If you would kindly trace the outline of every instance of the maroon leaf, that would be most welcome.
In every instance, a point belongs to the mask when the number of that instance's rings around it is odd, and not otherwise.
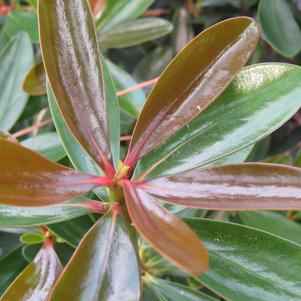
[[[164,177],[142,183],[135,183],[138,187],[144,190],[148,193],[160,199],[174,204],[197,208],[217,210],[301,210],[301,169],[282,165],[258,163],[243,163],[245,164],[227,165],[213,168],[203,169],[197,169],[181,173],[168,177]]]

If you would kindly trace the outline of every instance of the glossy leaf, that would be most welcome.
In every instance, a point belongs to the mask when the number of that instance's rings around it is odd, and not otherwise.
[[[68,1],[64,0],[47,0],[39,2],[39,22],[43,59],[46,72],[56,100],[67,123],[72,132],[83,147],[108,175],[114,174],[112,162],[117,164],[119,155],[119,115],[117,102],[114,89],[104,63],[100,61],[94,25],[87,1],[83,0]]]
[[[298,24],[295,20],[292,12],[287,2],[288,1],[274,0],[260,0],[258,8],[258,15],[261,26],[263,32],[263,36],[268,43],[276,50],[282,55],[289,58],[294,57],[301,49],[301,31]]]
[[[20,243],[19,234],[11,232],[5,232],[8,230],[6,229],[1,228],[0,231],[0,258],[4,257],[5,256],[11,252],[17,249],[20,245]]]
[[[44,133],[39,135],[33,136],[24,140],[21,142],[23,146],[31,149],[35,151],[49,159],[54,161],[58,161],[62,159],[66,154],[64,149],[56,133],[54,132],[47,132],[49,133]]]
[[[22,89],[22,83],[27,73],[31,67],[34,59],[32,46],[29,38],[26,33],[19,33],[16,37],[0,54],[0,130],[10,130],[20,116],[28,100],[28,96]]]
[[[214,168],[193,170],[168,177],[159,178],[145,183],[137,183],[138,187],[158,198],[172,203],[189,207],[216,210],[301,210],[301,187],[299,184],[301,180],[301,169],[282,165],[257,163],[244,163],[246,164],[227,165]]]
[[[120,109],[128,114],[133,117],[137,118],[144,104],[146,97],[144,92],[141,88],[132,92],[118,97]],[[106,64],[107,64],[113,79],[114,83],[116,87],[117,91],[121,91],[137,85],[138,84],[131,75],[121,68],[116,65],[112,62],[106,59]]]
[[[40,251],[35,258],[33,262],[29,264],[26,268],[16,279],[0,299],[0,301],[9,301],[13,300],[18,301],[22,301],[37,300],[44,301],[48,300],[48,297],[51,290],[62,271],[62,267],[60,262],[52,246],[45,245]]]
[[[21,235],[20,240],[23,244],[32,245],[43,243],[45,238],[44,234],[40,233],[32,233],[28,232],[30,233],[25,233]]]
[[[239,217],[245,225],[263,230],[282,237],[297,243],[301,244],[301,225],[285,217],[278,213],[266,211],[255,211],[251,212],[245,211],[241,211],[243,212],[239,212]]]
[[[152,199],[152,197],[140,189],[136,189],[130,181],[124,181],[123,185],[127,208],[132,221],[135,226],[144,239],[145,239],[160,253],[186,272],[193,275],[198,275],[206,271],[208,263],[208,257],[207,252],[202,243],[185,223],[180,219],[168,211]]]
[[[75,301],[89,300],[98,301],[113,301],[117,300],[132,301],[138,301],[140,295],[139,270],[134,248],[125,225],[121,217],[114,214],[108,213],[99,220],[85,236],[78,247],[54,289],[50,301],[70,300]]]
[[[144,155],[187,124],[191,120],[207,108],[224,90],[230,83],[246,62],[254,50],[258,41],[259,31],[254,20],[246,17],[238,17],[221,22],[204,31],[199,35],[180,52],[164,71],[150,94],[138,120],[134,131],[129,154],[126,162],[131,166],[140,157]]]
[[[107,32],[113,28],[127,21],[135,19],[139,16],[150,6],[154,3],[154,0],[134,0],[136,1],[128,0],[117,0],[119,1],[111,0],[106,0],[106,6],[100,18],[96,24],[98,30],[100,34]]]
[[[66,203],[51,206],[35,207],[27,207],[5,206],[0,206],[0,227],[20,227],[33,226],[57,223],[61,222],[92,213],[92,209],[88,206],[79,206],[78,202],[79,203],[88,202],[84,199],[75,199],[70,202],[64,202]]]
[[[105,6],[105,2],[106,4],[107,0],[89,0],[89,2],[93,15],[96,19],[99,17],[103,10]]]
[[[209,251],[210,259],[209,271],[204,275],[198,279],[206,286],[225,299],[233,301],[254,301],[254,296],[257,301],[281,301],[285,300],[296,301],[300,299],[301,288],[297,284],[300,280],[301,268],[300,264],[301,256],[301,246],[262,231],[236,224],[225,222],[200,219],[192,219],[187,221],[192,228],[205,242],[205,244]]]
[[[30,95],[35,96],[45,95],[46,93],[46,76],[44,66],[42,62],[39,62],[31,68],[24,81],[23,85],[23,89],[26,93]]]
[[[50,161],[34,152],[15,143],[6,140],[0,139],[0,204],[4,205],[25,206],[40,206],[54,204],[62,202],[72,198],[79,197],[97,186],[110,185],[111,181],[107,178],[85,174]]]
[[[171,32],[173,27],[169,21],[159,18],[139,18],[139,19],[127,22],[120,25],[120,26],[113,29],[104,34],[100,35],[100,46],[107,48],[121,48],[128,47],[143,43],[163,36]]]
[[[278,128],[295,114],[301,104],[301,88],[300,83],[301,67],[285,64],[274,63],[272,64],[259,64],[245,68],[223,94],[204,112],[158,148],[142,159],[135,175],[142,175],[148,178],[152,178],[174,174],[205,165],[228,155],[256,142],[265,137]]]
[[[67,155],[73,166],[77,169],[90,174],[97,175],[103,175],[103,172],[100,168],[95,162],[87,153],[78,142],[70,131],[65,122],[62,116],[56,103],[51,90],[49,86],[47,88],[47,93],[49,106],[54,124],[58,135],[64,148]],[[95,192],[99,195],[101,199],[107,200],[108,198],[106,190],[100,187],[95,189]]]
[[[173,282],[157,278],[153,278],[147,283],[159,298],[162,301],[218,301],[217,299],[209,296],[203,293],[183,285]]]
[[[26,266],[27,264],[26,260],[24,259],[22,255],[21,248],[18,248],[6,256],[0,259],[0,297],[3,293],[13,281],[22,271]]]

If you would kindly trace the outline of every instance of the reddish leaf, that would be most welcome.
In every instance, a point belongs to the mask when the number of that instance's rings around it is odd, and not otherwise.
[[[34,152],[15,143],[0,139],[0,204],[20,206],[39,206],[55,204],[84,194],[97,186],[109,185],[113,183],[109,178],[99,177],[87,174],[71,169],[48,160]]]
[[[216,210],[301,210],[301,169],[282,165],[257,163],[243,163],[245,164],[227,165],[214,168],[202,169],[197,169],[182,173],[173,176],[160,178],[143,183],[136,184],[152,195],[168,202],[175,204],[191,207]]]
[[[208,255],[206,250],[202,243],[196,235],[184,222],[153,200],[151,196],[142,190],[134,187],[130,181],[123,181],[124,192],[127,206],[132,221],[142,236],[159,252],[170,260],[176,265],[191,275],[198,275],[202,273],[207,269],[208,261]]]
[[[40,40],[45,69],[54,95],[64,118],[72,132],[83,147],[108,175],[113,175],[111,144],[109,137],[111,130],[110,122],[112,113],[110,108],[104,86],[105,77],[101,65],[94,24],[87,1],[83,0],[44,0],[39,2],[39,18]]]
[[[62,271],[62,267],[60,262],[52,246],[46,244],[40,251],[35,258],[33,262],[29,264],[25,270],[20,274],[0,299],[0,301],[44,301],[48,300],[48,297],[51,290]]]
[[[125,163],[131,166],[140,157],[146,154],[184,126],[206,108],[222,93],[249,58],[256,46],[259,35],[258,27],[253,19],[245,17],[238,17],[221,22],[204,31],[179,53],[163,73],[150,94],[139,118],[134,132],[129,154]]]
[[[95,18],[98,18],[104,8],[106,0],[89,0],[89,1],[91,8],[93,14]]]

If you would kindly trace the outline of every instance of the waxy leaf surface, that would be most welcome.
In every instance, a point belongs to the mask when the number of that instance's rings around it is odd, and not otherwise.
[[[133,223],[141,235],[145,239],[160,253],[186,272],[193,275],[198,275],[206,271],[208,263],[208,254],[202,243],[190,228],[180,219],[171,213],[155,201],[152,197],[142,190],[134,187],[129,181],[125,181],[123,184],[126,203],[131,219]]]
[[[105,182],[102,182],[102,178],[80,172],[55,163],[45,158],[34,152],[15,143],[0,138],[0,204],[4,205],[25,206],[38,206],[49,205],[59,203],[75,197],[81,196],[95,187],[106,182],[107,180],[105,177]]]
[[[140,297],[140,278],[137,260],[134,248],[126,227],[122,218],[114,214],[108,213],[100,219],[84,237],[67,266],[64,272],[56,285],[52,295],[50,301],[70,300],[75,301],[89,300],[98,301],[138,301]]]
[[[288,120],[301,106],[301,88],[300,84],[301,68],[293,65],[277,63],[270,64],[260,64],[247,67],[242,71],[224,93],[205,111],[158,148],[141,160],[135,174],[141,177],[152,178],[174,174],[205,165],[239,150],[258,141],[275,130]]]
[[[205,169],[197,169],[181,173],[173,176],[160,178],[144,183],[137,184],[147,192],[161,199],[172,203],[189,207],[217,210],[301,210],[301,169],[282,165],[258,163],[243,163],[245,164],[228,165]]]
[[[110,79],[100,59],[93,19],[90,12],[89,4],[84,0],[69,1],[65,0],[46,0],[39,2],[39,22],[42,54],[45,68],[52,90],[63,116],[72,132],[83,147],[90,155],[103,169],[108,174],[113,175],[112,161],[118,161],[119,151],[119,115],[117,102],[113,88],[107,85]]]
[[[127,160],[130,164],[160,144],[166,139],[186,125],[190,121],[204,110],[223,92],[246,62],[254,50],[258,41],[259,31],[254,20],[246,17],[238,17],[221,22],[204,31],[182,50],[164,71],[150,94],[138,120],[130,147],[130,153]]]
[[[27,94],[35,96],[38,96],[46,94],[46,76],[44,67],[43,62],[39,62],[31,68],[24,81],[23,85],[23,89]]]
[[[296,301],[300,299],[301,291],[300,282],[301,268],[300,264],[301,256],[301,246],[289,241],[256,229],[236,224],[225,222],[200,219],[191,219],[186,221],[198,235],[204,240],[205,244],[209,251],[210,261],[209,269],[207,273],[198,279],[206,286],[225,299],[233,301],[281,301],[285,300]]]
[[[62,271],[62,267],[60,262],[52,246],[45,245],[39,252],[32,263],[29,264],[26,268],[16,279],[3,295],[0,299],[0,301],[38,301],[47,301],[49,294],[57,279]]]
[[[106,4],[107,0],[89,0],[89,2],[91,9],[92,12],[94,17],[95,18],[97,19],[101,13],[105,6],[105,2]]]
[[[16,37],[0,54],[0,128],[2,130],[10,130],[20,116],[28,100],[28,96],[22,89],[22,83],[27,73],[33,64],[34,60],[32,46],[29,38],[26,33],[19,33]]]

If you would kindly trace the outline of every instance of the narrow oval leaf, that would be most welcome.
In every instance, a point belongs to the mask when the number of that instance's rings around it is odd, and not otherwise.
[[[198,291],[186,286],[182,285],[178,283],[160,279],[158,278],[152,278],[147,284],[155,293],[162,301],[218,301],[217,299],[209,296],[204,293]]]
[[[301,73],[301,67],[287,64],[271,63],[273,64],[260,64],[247,67],[241,72],[225,92],[208,109],[173,136],[160,147],[153,151],[140,161],[136,174],[141,177],[154,178],[178,173],[204,165],[226,156],[258,141],[268,135],[290,119],[301,106],[301,87],[300,83]]]
[[[64,272],[57,283],[49,300],[54,301],[70,300],[75,301],[89,300],[98,301],[138,301],[140,297],[140,274],[134,247],[130,238],[126,227],[122,218],[114,214],[108,213],[100,219],[84,237],[65,269]]]
[[[260,0],[258,8],[258,15],[262,30],[264,39],[278,52],[285,57],[291,58],[295,56],[301,49],[301,31],[297,22],[295,21],[294,16],[287,2],[288,1],[272,0]]]
[[[33,64],[34,60],[32,45],[28,36],[26,33],[19,33],[16,37],[0,54],[0,129],[8,131],[15,123],[20,116],[28,100],[28,96],[22,89],[22,83],[27,73]]]
[[[176,204],[190,207],[214,210],[301,210],[301,169],[282,165],[258,163],[243,163],[241,164],[220,166],[213,168],[192,170],[187,172],[168,177],[159,178],[145,183],[138,183],[138,186],[147,192],[163,200]]]
[[[202,243],[188,226],[180,219],[171,213],[152,199],[152,197],[140,189],[135,188],[129,181],[124,181],[123,186],[127,207],[132,221],[135,226],[144,239],[145,239],[160,253],[186,272],[192,275],[198,275],[206,271],[208,264],[208,254]]]
[[[236,224],[225,222],[200,219],[192,219],[187,221],[192,228],[204,241],[209,251],[210,259],[209,271],[204,275],[198,279],[206,286],[222,297],[227,300],[236,301],[258,301],[281,301],[285,300],[296,301],[300,300],[301,290],[300,284],[301,267],[300,263],[301,257],[301,246],[262,231]]]
[[[62,0],[45,0],[39,2],[39,23],[42,53],[45,68],[53,93],[64,118],[72,132],[83,147],[108,175],[114,174],[112,151],[114,158],[114,164],[119,158],[119,113],[114,88],[107,86],[110,79],[100,59],[93,19],[91,15],[89,5],[86,0],[76,0],[72,1]]]
[[[140,44],[163,36],[171,32],[173,27],[169,21],[159,18],[139,18],[139,19],[127,22],[107,32],[100,36],[100,46],[107,48],[121,48],[128,47]]]
[[[29,264],[26,268],[16,279],[3,295],[0,299],[0,301],[37,301],[35,300],[43,301],[47,301],[49,294],[57,279],[62,271],[62,267],[60,262],[52,246],[45,245],[39,252],[32,263]]]
[[[46,76],[44,67],[43,62],[40,62],[33,66],[26,76],[26,77],[23,83],[23,89],[26,93],[30,95],[35,96],[45,95],[46,93]]]
[[[96,24],[99,33],[101,34],[107,32],[113,28],[127,21],[135,19],[141,15],[144,11],[154,3],[154,0],[134,0],[136,1],[128,0],[120,0],[116,1],[112,0],[106,0],[106,4],[105,8]]]
[[[87,215],[93,212],[93,208],[80,203],[85,203],[89,202],[85,199],[74,199],[71,201],[56,205],[39,207],[28,207],[6,206],[0,206],[0,227],[20,227],[33,226],[44,225],[62,222],[68,220],[85,215]]]
[[[27,265],[27,261],[23,258],[22,253],[22,248],[20,247],[7,255],[0,260],[0,297],[3,293],[9,286],[14,280],[22,271],[26,266]]]
[[[55,204],[83,195],[97,186],[105,185],[111,183],[110,179],[102,177],[98,177],[80,172],[66,167],[53,162],[28,149],[23,147],[18,144],[0,138],[0,204],[6,205],[23,206],[41,206]]]
[[[149,96],[139,118],[133,134],[128,161],[129,165],[161,143],[184,126],[209,106],[225,89],[244,65],[256,47],[259,35],[258,27],[253,19],[245,17],[238,17],[221,22],[204,31],[189,43],[176,57],[164,71]]]
[[[43,243],[45,238],[44,234],[40,233],[25,233],[21,235],[20,240],[23,244],[32,245],[39,244]]]
[[[99,17],[103,10],[107,1],[105,0],[89,0],[89,2],[94,18],[97,19]]]

